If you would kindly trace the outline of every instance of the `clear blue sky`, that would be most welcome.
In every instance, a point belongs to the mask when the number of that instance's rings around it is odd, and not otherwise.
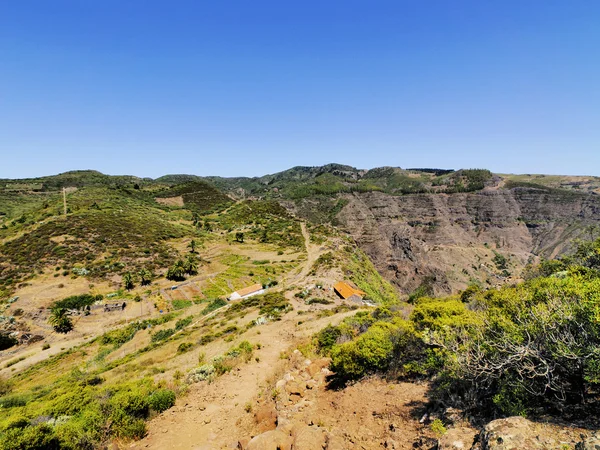
[[[389,0],[272,0],[187,0],[4,0],[0,4],[0,177],[38,176],[76,169],[95,169],[107,173],[156,177],[168,173],[193,173],[201,175],[263,175],[298,165],[317,165],[335,161],[365,168],[386,165],[405,167],[485,167],[497,172],[600,175],[600,0]]]

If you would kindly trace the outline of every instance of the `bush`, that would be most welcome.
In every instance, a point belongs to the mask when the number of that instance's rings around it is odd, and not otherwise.
[[[318,349],[321,354],[328,354],[331,349],[340,337],[342,333],[338,327],[333,326],[330,324],[325,328],[318,333],[317,336]]]
[[[358,379],[370,373],[385,371],[389,367],[395,352],[397,352],[405,346],[409,338],[415,331],[409,322],[398,319],[394,323],[384,322],[377,322],[354,341],[333,345],[331,352],[331,368],[339,379],[348,380]]]
[[[193,318],[192,316],[188,316],[187,318],[181,319],[176,322],[175,328],[176,330],[180,330],[186,327],[192,323]]]
[[[0,448],[7,450],[59,450],[61,447],[59,440],[51,426],[45,424],[41,424],[32,427],[30,426],[23,428],[12,428],[5,431],[0,439]]]
[[[160,330],[153,334],[151,338],[151,340],[153,343],[162,341],[167,339],[172,336],[175,332],[175,329],[163,329],[165,330]]]
[[[161,389],[156,391],[148,398],[148,402],[149,406],[152,410],[160,413],[172,407],[175,403],[176,397],[175,393],[171,390],[167,389]]]
[[[129,390],[119,391],[110,399],[110,403],[115,415],[120,415],[122,411],[128,416],[138,418],[144,418],[148,416],[149,406],[145,393],[140,389]]]
[[[218,299],[213,299],[202,312],[203,315],[206,315],[216,310],[217,309],[227,305],[226,301],[220,298],[216,298]]]
[[[188,351],[193,348],[193,344],[191,343],[186,342],[179,344],[179,345],[177,349],[177,353],[184,353]]]

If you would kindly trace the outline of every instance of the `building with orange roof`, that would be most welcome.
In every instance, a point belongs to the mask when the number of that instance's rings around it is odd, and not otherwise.
[[[357,288],[352,282],[348,281],[340,281],[333,286],[334,290],[340,297],[346,300],[361,300],[366,294],[365,292]]]

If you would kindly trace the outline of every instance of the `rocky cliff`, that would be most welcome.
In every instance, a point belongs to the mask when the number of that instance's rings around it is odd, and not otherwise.
[[[340,196],[346,203],[336,217],[340,226],[351,234],[363,250],[371,257],[379,271],[403,292],[409,293],[421,286],[437,293],[453,292],[475,282],[484,285],[495,285],[521,277],[523,266],[541,257],[553,257],[568,252],[571,239],[590,234],[595,226],[600,229],[600,196],[557,189],[548,190],[527,188],[501,189],[496,188],[472,193],[440,194],[419,194],[396,196],[378,192],[346,194]],[[295,208],[302,213],[307,208],[305,204]]]

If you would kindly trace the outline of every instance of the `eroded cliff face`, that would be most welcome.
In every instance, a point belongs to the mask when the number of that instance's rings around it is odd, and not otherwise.
[[[600,226],[600,195],[521,188],[509,190],[493,189],[473,193],[455,194],[422,194],[395,196],[375,192],[343,195],[348,202],[336,217],[340,226],[351,234],[363,250],[371,257],[379,271],[405,293],[410,293],[424,282],[431,285],[437,294],[458,291],[474,281],[489,285],[496,285],[519,278],[525,265],[541,257],[554,257],[569,250],[572,239],[582,235],[590,225]],[[502,265],[502,257],[506,258],[506,266]]]

